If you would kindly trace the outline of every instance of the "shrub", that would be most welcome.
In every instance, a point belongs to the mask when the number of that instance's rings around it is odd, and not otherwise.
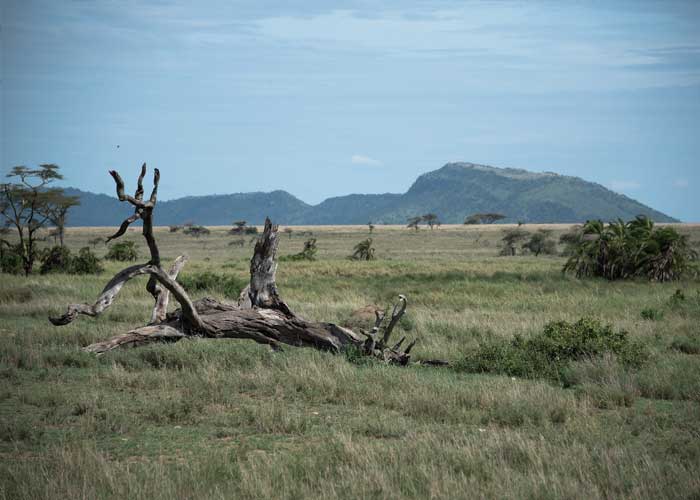
[[[71,274],[97,274],[104,271],[97,256],[87,247],[81,248],[77,256],[72,256],[70,251],[67,247],[55,246],[44,252],[40,272],[42,274],[57,272]]]
[[[348,257],[352,260],[367,260],[367,261],[375,259],[375,249],[372,245],[372,238],[367,239],[362,241],[355,245],[353,254]]]
[[[205,290],[218,292],[228,298],[238,298],[241,290],[246,286],[246,282],[230,275],[220,275],[208,271],[206,272],[181,275],[176,279],[187,291]]]
[[[551,239],[551,231],[542,229],[531,235],[529,240],[522,245],[522,248],[528,250],[538,256],[541,254],[552,255],[556,253],[556,245],[555,241]]]
[[[598,276],[611,280],[641,277],[654,281],[665,281],[679,279],[690,267],[690,263],[698,257],[697,252],[690,246],[687,236],[679,234],[673,227],[656,228],[651,220],[645,216],[638,216],[635,220],[625,223],[622,219],[605,226],[600,220],[587,222],[569,245],[571,256],[564,266],[563,272],[575,272],[577,277]]]
[[[91,251],[89,247],[84,247],[79,250],[79,254],[72,259],[72,268],[71,272],[77,274],[98,274],[104,270],[98,257]]]
[[[562,372],[570,362],[590,358],[607,353],[615,354],[623,365],[636,368],[642,365],[649,357],[644,345],[629,341],[627,331],[614,331],[610,325],[602,325],[599,321],[589,318],[583,318],[573,323],[562,321],[547,324],[542,332],[534,335],[527,339],[517,335],[510,341],[497,341],[482,344],[458,364],[461,369],[471,372],[488,372],[528,378],[545,378],[562,381]]]
[[[104,259],[119,261],[134,261],[138,258],[138,254],[135,242],[131,241],[123,241],[111,245]]]
[[[292,255],[284,256],[279,260],[286,261],[296,261],[307,260],[312,261],[316,260],[315,254],[317,253],[316,238],[311,238],[304,243],[304,249],[300,253]]]
[[[0,271],[10,274],[20,274],[24,273],[23,263],[20,251],[17,245],[12,245],[3,240],[0,240]]]
[[[67,247],[55,246],[45,252],[41,260],[42,263],[40,269],[40,274],[45,274],[53,272],[64,272],[68,273],[70,271],[71,263],[71,258],[70,251]]]

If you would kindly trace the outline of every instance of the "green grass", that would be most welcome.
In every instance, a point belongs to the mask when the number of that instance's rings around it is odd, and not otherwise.
[[[599,498],[622,497],[687,498],[699,494],[700,422],[700,283],[695,277],[673,283],[582,281],[561,274],[562,257],[497,257],[500,229],[458,226],[415,233],[378,226],[372,235],[377,261],[355,262],[345,259],[357,242],[367,237],[366,228],[313,228],[319,251],[315,262],[281,262],[277,280],[283,298],[300,314],[314,320],[346,322],[351,312],[369,304],[388,305],[400,293],[408,295],[409,307],[399,333],[418,338],[415,359],[445,358],[457,365],[482,344],[532,338],[549,322],[594,318],[644,345],[650,357],[640,368],[629,367],[611,354],[576,360],[563,368],[560,381],[467,373],[451,367],[392,367],[304,349],[289,348],[278,354],[246,340],[194,340],[109,353],[97,359],[78,348],[146,323],[153,303],[142,279],[127,283],[114,305],[100,319],[81,318],[67,327],[52,327],[46,318],[71,302],[93,300],[122,263],[106,261],[102,276],[0,275],[0,498],[476,498]],[[192,258],[184,268],[193,296],[235,297],[229,285],[246,282],[252,246],[229,246],[225,229],[213,229],[211,235],[196,239],[162,229],[156,233],[166,261],[186,252]],[[67,242],[74,251],[111,229],[68,230]],[[280,255],[298,254],[308,236],[281,237]],[[137,242],[140,256],[148,254],[139,234],[132,230],[124,237]],[[670,300],[678,288],[684,300]]]

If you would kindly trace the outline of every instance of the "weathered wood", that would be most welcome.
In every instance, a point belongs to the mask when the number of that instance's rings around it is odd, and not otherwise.
[[[158,324],[165,320],[167,313],[170,295],[170,291],[154,283],[152,287],[152,291],[149,289],[154,297],[155,303],[149,325]],[[168,273],[171,280],[176,280],[177,277],[180,271],[189,258],[185,254],[177,258],[173,263]]]
[[[351,348],[389,363],[404,365],[410,361],[410,350],[415,344],[415,339],[404,351],[400,350],[405,338],[390,346],[389,342],[393,330],[405,312],[407,304],[406,296],[400,295],[382,335],[379,334],[387,315],[377,312],[375,325],[370,332],[356,332],[332,323],[313,322],[297,316],[280,297],[276,284],[277,248],[279,241],[278,227],[266,219],[263,233],[257,240],[250,267],[250,283],[241,293],[237,304],[224,303],[208,298],[193,302],[175,278],[188,258],[183,256],[177,258],[167,273],[161,266],[157,244],[153,235],[152,213],[156,203],[159,172],[155,170],[153,191],[148,202],[143,201],[143,178],[147,169],[144,163],[138,181],[138,185],[134,198],[125,194],[123,181],[116,171],[109,172],[116,181],[118,199],[132,203],[136,208],[135,214],[124,222],[113,238],[121,236],[132,221],[141,218],[144,223],[143,235],[149,246],[151,259],[148,263],[132,266],[120,272],[110,281],[94,304],[73,304],[62,316],[49,318],[54,325],[67,325],[79,315],[97,316],[112,304],[124,283],[130,279],[140,275],[149,275],[147,290],[153,295],[155,302],[149,325],[135,329],[107,340],[87,346],[85,351],[100,354],[116,348],[141,345],[161,341],[176,341],[189,337],[202,337],[214,339],[249,339],[280,351],[282,346],[307,347],[336,352]],[[171,294],[181,307],[168,315],[167,308]]]

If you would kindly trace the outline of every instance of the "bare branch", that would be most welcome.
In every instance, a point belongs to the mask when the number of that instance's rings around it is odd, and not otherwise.
[[[165,320],[167,312],[170,295],[169,290],[156,286],[154,295],[155,299],[155,304],[149,324],[151,325],[160,323]],[[173,263],[168,273],[169,277],[175,281],[179,273],[182,268],[188,260],[188,256],[182,255],[177,258]]]
[[[393,329],[403,315],[406,309],[407,305],[406,297],[403,295],[399,295],[399,302],[395,305],[393,309],[390,321],[385,330],[382,342],[386,346],[388,342]]]
[[[141,218],[141,213],[138,211],[124,221],[121,223],[120,227],[116,233],[106,239],[106,243],[107,243],[114,239],[118,238],[123,235],[126,231],[130,224]]]
[[[125,269],[121,271],[110,280],[94,304],[75,304],[69,305],[66,312],[61,316],[49,318],[52,323],[57,326],[66,325],[70,323],[80,314],[95,317],[99,315],[110,306],[125,283],[136,276],[150,273],[149,264],[139,264]]]
[[[154,169],[154,177],[153,184],[154,186],[150,196],[150,201],[148,202],[152,205],[150,206],[155,206],[157,199],[157,192],[159,184],[160,174],[158,168]],[[144,163],[144,167],[145,169],[145,165]]]
[[[116,184],[117,196],[120,201],[127,201],[133,205],[138,208],[142,208],[145,206],[144,202],[133,197],[125,194],[124,187],[124,183],[118,172],[112,170],[108,172],[114,179]]]
[[[114,337],[106,341],[95,343],[85,347],[84,351],[100,355],[115,348],[124,347],[135,347],[159,341],[169,341],[173,342],[185,338],[185,334],[172,326],[164,325],[148,325]]]
[[[146,171],[146,164],[145,162],[142,166],[140,175],[139,175],[137,183],[137,189],[135,193],[135,198],[138,200],[142,200],[143,198],[144,191],[143,186],[143,178],[145,177]]]
[[[149,271],[175,298],[181,306],[183,315],[188,322],[190,327],[196,331],[201,332],[206,330],[206,326],[200,317],[192,301],[182,286],[168,275],[160,266],[154,265],[148,265]]]

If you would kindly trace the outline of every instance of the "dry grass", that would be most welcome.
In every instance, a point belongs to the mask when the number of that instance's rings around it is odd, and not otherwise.
[[[121,264],[108,262],[103,276],[0,276],[0,498],[524,498],[691,497],[700,490],[696,464],[700,463],[700,358],[672,346],[695,345],[700,334],[700,282],[694,278],[678,283],[580,281],[561,275],[562,257],[496,257],[502,226],[450,226],[414,233],[402,227],[377,226],[373,235],[378,261],[354,262],[346,259],[354,244],[367,237],[367,226],[298,228],[281,238],[280,254],[299,253],[306,238],[297,233],[312,230],[319,243],[318,262],[282,262],[277,275],[281,292],[295,310],[312,319],[342,322],[356,309],[369,304],[387,305],[399,292],[409,296],[408,315],[400,327],[409,338],[417,337],[416,358],[440,357],[456,361],[483,340],[537,332],[548,322],[592,315],[621,328],[648,346],[654,358],[640,371],[627,371],[613,358],[586,360],[571,366],[566,388],[543,381],[461,373],[449,368],[393,368],[373,363],[356,365],[343,357],[296,348],[278,354],[246,341],[191,341],[112,353],[97,359],[79,351],[79,347],[145,323],[152,303],[142,281],[127,284],[115,305],[100,319],[83,318],[66,328],[52,328],[45,318],[69,302],[91,300]],[[197,239],[157,228],[163,256],[171,260],[184,251],[193,258],[182,273],[213,272],[245,280],[252,246],[228,246],[227,228],[212,228],[212,235]],[[68,244],[76,249],[113,228],[69,229]],[[651,308],[664,313],[658,321],[642,319],[640,311]],[[678,287],[685,291],[686,303],[673,304],[668,300]],[[136,241],[143,257],[146,251],[137,228],[124,237]],[[697,241],[700,229],[682,226]]]

